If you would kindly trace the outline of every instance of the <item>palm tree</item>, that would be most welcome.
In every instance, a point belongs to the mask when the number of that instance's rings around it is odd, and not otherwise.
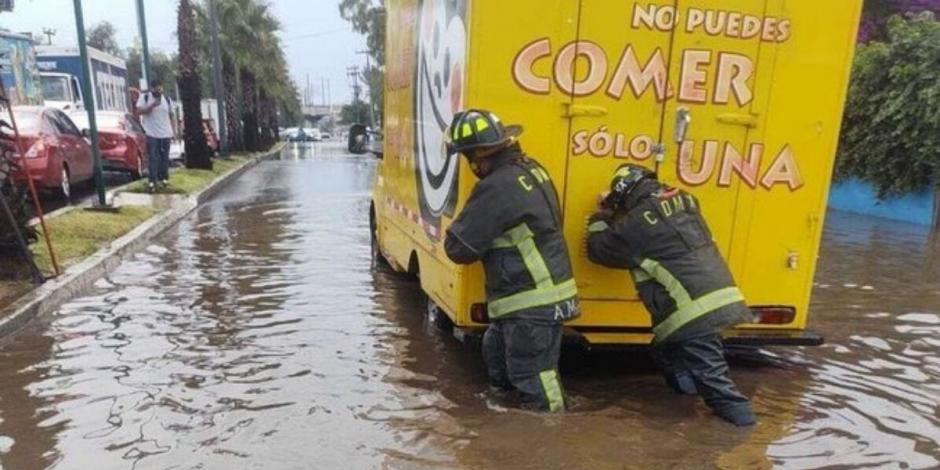
[[[184,122],[185,164],[187,168],[212,169],[211,150],[208,145],[203,130],[203,122],[201,108],[202,92],[198,64],[198,47],[193,10],[189,0],[180,0],[178,11],[178,29],[179,49],[178,78],[180,93],[180,100],[183,106]]]
[[[231,149],[259,150],[272,144],[277,132],[279,109],[289,110],[291,115],[299,115],[300,106],[296,88],[291,79],[281,43],[277,33],[282,27],[271,12],[267,3],[260,0],[217,0],[216,8],[223,51],[223,81],[225,89],[224,103]],[[201,30],[208,30],[208,19],[203,12],[197,16]],[[208,52],[208,41],[201,41],[199,46]]]

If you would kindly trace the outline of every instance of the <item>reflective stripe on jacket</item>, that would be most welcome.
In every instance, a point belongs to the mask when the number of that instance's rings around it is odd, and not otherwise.
[[[656,342],[679,340],[708,332],[713,332],[750,320],[750,315],[743,296],[735,284],[729,269],[724,261],[700,212],[697,199],[685,191],[660,189],[641,199],[629,212],[616,218],[610,213],[597,213],[589,223],[588,252],[591,261],[610,267],[630,270],[640,298],[651,314]]]
[[[490,318],[497,319],[522,311],[540,307],[565,304],[567,308],[554,310],[566,312],[560,320],[576,315],[576,308],[572,309],[577,293],[567,249],[561,230],[561,219],[557,195],[547,171],[536,162],[517,152],[508,151],[493,157],[494,168],[491,173],[477,184],[460,214],[447,230],[445,249],[448,257],[456,263],[467,264],[482,260],[486,278],[486,293]],[[552,309],[540,309],[547,312]]]

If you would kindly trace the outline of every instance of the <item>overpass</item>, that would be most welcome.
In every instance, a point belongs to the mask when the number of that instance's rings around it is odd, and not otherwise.
[[[337,120],[339,120],[341,108],[343,107],[335,105],[308,105],[303,105],[303,112],[305,120],[309,122],[313,125],[317,124],[322,119],[327,116],[332,116]]]

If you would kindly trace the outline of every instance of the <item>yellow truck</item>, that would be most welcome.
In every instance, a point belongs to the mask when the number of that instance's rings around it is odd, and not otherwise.
[[[397,270],[418,275],[431,309],[444,311],[461,333],[480,331],[487,323],[481,266],[460,267],[448,261],[441,245],[446,231],[477,181],[464,160],[445,151],[444,132],[456,110],[488,107],[508,122],[524,124],[523,148],[548,169],[562,201],[564,227],[584,314],[567,328],[591,345],[646,344],[652,340],[650,321],[626,273],[591,264],[584,251],[586,221],[616,167],[628,161],[655,168],[663,181],[694,193],[701,201],[716,240],[754,312],[754,322],[724,333],[727,342],[755,344],[820,344],[823,338],[807,329],[808,308],[862,1],[766,0],[679,0],[639,1],[604,0],[387,0],[385,116],[371,208],[373,252]]]

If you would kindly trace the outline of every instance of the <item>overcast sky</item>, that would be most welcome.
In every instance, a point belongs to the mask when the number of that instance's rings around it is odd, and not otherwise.
[[[302,94],[308,73],[315,86],[315,102],[321,103],[321,77],[330,81],[333,103],[342,103],[351,100],[351,93],[346,71],[347,66],[364,64],[364,57],[355,53],[365,48],[365,39],[352,31],[348,23],[338,15],[337,0],[268,0],[283,26],[282,36],[293,76]],[[76,32],[73,11],[73,0],[16,0],[13,13],[0,13],[0,28],[18,32],[42,33],[43,28],[52,28],[58,31],[53,44],[76,45]],[[105,20],[112,22],[117,29],[119,44],[124,47],[132,45],[137,35],[135,0],[83,0],[86,26]],[[150,48],[169,52],[176,51],[176,0],[145,0]]]

